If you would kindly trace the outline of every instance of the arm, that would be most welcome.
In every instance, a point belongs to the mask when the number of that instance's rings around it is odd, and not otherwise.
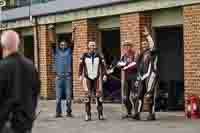
[[[83,54],[80,59],[79,68],[79,75],[77,76],[81,77],[83,75],[84,65],[84,54]]]
[[[134,69],[136,66],[136,62],[134,61],[128,64],[128,65],[123,68],[123,70],[132,69]]]
[[[56,35],[55,26],[54,25],[50,25],[48,28],[49,42],[50,45],[53,51],[53,54],[55,54],[56,50]]]
[[[148,34],[146,37],[147,40],[150,46],[154,46],[154,42],[151,36],[151,35]]]
[[[143,80],[145,80],[150,74],[151,69],[152,65],[150,60],[148,67],[148,71],[140,78]]]
[[[150,48],[153,48],[154,46],[154,42],[150,34],[149,33],[148,29],[146,28],[148,27],[144,27],[144,31],[143,34],[146,38],[149,44]]]
[[[107,75],[107,72],[106,63],[103,55],[101,55],[100,58],[101,60],[102,72],[103,75]]]
[[[133,69],[136,68],[136,61],[134,60],[136,60],[135,56],[136,58],[136,53],[134,52],[133,51],[132,58],[131,62],[129,62],[125,65],[127,66],[124,66],[123,70]]]
[[[76,34],[76,27],[74,27],[72,33],[71,46],[72,52],[74,48],[75,39],[77,38],[75,38]]]
[[[157,66],[158,58],[156,55],[154,62],[154,66],[155,70],[157,70]]]
[[[50,42],[51,48],[54,55],[55,55],[56,51],[56,43],[52,42]]]

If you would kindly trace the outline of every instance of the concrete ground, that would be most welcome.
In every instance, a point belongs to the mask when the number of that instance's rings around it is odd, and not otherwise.
[[[183,112],[179,112],[157,113],[157,121],[150,122],[145,120],[141,121],[137,121],[129,119],[130,120],[121,120],[121,109],[119,104],[105,104],[104,109],[106,120],[102,121],[98,121],[95,109],[97,108],[93,104],[93,110],[92,121],[88,122],[84,121],[84,104],[77,104],[73,105],[73,112],[74,118],[68,118],[64,117],[58,119],[54,118],[55,112],[55,101],[41,101],[38,110],[39,114],[34,126],[33,133],[147,133],[145,132],[152,133],[200,133],[200,120],[189,120],[185,118]],[[147,114],[144,113],[142,117],[144,120]]]

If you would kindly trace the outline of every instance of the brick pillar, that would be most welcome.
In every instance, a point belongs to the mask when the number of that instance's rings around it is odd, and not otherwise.
[[[142,43],[145,39],[142,33],[144,30],[144,26],[148,26],[147,27],[151,33],[151,16],[148,15],[144,13],[131,13],[133,14],[129,14],[121,15],[120,18],[120,23],[121,39],[121,43],[122,45],[124,41],[129,40],[132,44],[134,49],[141,51],[144,47],[148,47],[146,46],[142,46]]]
[[[130,14],[121,15],[120,18],[120,22],[121,40],[121,44],[122,46],[123,42],[127,40],[130,41],[133,46],[133,49],[139,52],[142,50],[144,50],[142,49],[149,46],[143,46],[142,42],[146,39],[145,38],[142,34],[144,30],[144,26],[146,26],[149,30],[151,33],[151,16],[148,15],[144,13],[132,13]],[[145,102],[144,106],[144,110],[147,110],[146,102],[146,98],[144,101]],[[121,48],[121,52],[123,55],[123,51]]]
[[[200,5],[193,5],[191,6],[187,6],[183,8],[184,24],[184,70],[185,96],[186,98],[188,95],[189,94],[195,94],[199,96],[200,96],[200,81],[199,83],[200,77],[200,9]]]
[[[75,38],[74,43],[73,60],[73,92],[75,100],[76,100],[84,96],[84,92],[78,76],[79,64],[81,54],[87,51],[87,46],[89,41],[94,40],[98,40],[97,37],[97,27],[94,21],[90,20],[89,20],[83,19],[85,20],[74,21],[72,24],[73,27],[76,27],[76,30],[74,36]]]
[[[34,52],[36,67],[38,63],[37,56],[38,58],[38,51],[39,53],[40,72],[41,86],[41,97],[45,99],[51,99],[55,97],[55,92],[53,88],[54,88],[54,75],[52,72],[52,51],[48,41],[49,39],[47,29],[47,25],[39,25],[38,28],[38,41],[40,42],[37,42],[36,29],[36,27],[32,28],[34,29],[34,48],[35,54]],[[39,52],[37,47],[39,44]]]

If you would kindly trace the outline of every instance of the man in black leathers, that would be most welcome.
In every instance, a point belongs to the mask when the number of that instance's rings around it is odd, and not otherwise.
[[[1,45],[3,49],[3,58],[0,62],[0,133],[30,133],[33,126],[33,123],[36,117],[36,111],[37,101],[40,90],[40,83],[38,75],[33,63],[28,59],[19,53],[18,52],[18,46],[20,42],[19,35],[15,31],[9,30],[3,32],[1,38]]]

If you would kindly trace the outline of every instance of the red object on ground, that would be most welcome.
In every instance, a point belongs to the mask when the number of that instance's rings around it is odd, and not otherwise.
[[[196,96],[192,96],[190,97],[192,110],[191,111],[191,118],[195,118],[193,119],[199,118],[199,113],[200,115],[199,110],[199,98]]]
[[[186,114],[187,118],[197,119],[200,118],[199,102],[199,98],[198,97],[193,95],[193,96],[188,97],[188,99],[186,101]]]

